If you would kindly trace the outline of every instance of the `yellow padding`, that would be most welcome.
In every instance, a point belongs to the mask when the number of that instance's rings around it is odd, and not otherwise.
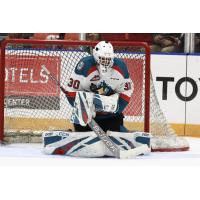
[[[6,117],[5,120],[5,125],[4,125],[6,130],[10,129],[19,130],[30,130],[34,131],[49,130],[62,130],[73,129],[73,125],[68,121],[70,120],[60,119],[50,119],[22,118],[16,118]],[[177,135],[182,136],[189,136],[200,137],[200,125],[186,124],[186,126],[183,124],[170,124],[172,128],[173,128]],[[125,127],[129,130],[137,130],[142,131],[143,129],[143,123],[135,122],[125,122]]]

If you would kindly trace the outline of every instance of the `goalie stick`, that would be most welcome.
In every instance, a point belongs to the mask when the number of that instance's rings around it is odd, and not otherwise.
[[[114,157],[122,159],[130,158],[134,158],[138,155],[150,152],[150,148],[145,144],[140,146],[133,149],[127,150],[121,150],[107,135],[103,130],[96,122],[93,118],[88,124],[90,127],[101,140],[105,145],[112,153]],[[64,94],[67,94],[67,91],[61,86],[59,81],[55,78],[45,66],[46,65],[41,65],[42,68],[46,73],[56,84],[61,90]],[[84,107],[83,110],[84,112]]]

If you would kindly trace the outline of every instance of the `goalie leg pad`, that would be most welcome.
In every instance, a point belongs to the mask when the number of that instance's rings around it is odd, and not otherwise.
[[[43,140],[43,145],[44,147],[51,144],[59,141],[63,139],[64,139],[69,136],[68,132],[58,131],[51,131],[53,132],[46,131],[48,132],[44,132],[42,136]]]
[[[101,157],[105,155],[105,147],[104,145],[96,135],[94,132],[74,132],[54,131],[48,131],[50,132],[45,132],[43,135],[43,147],[44,145],[43,152],[46,154],[56,155],[54,154],[64,155],[78,157]]]
[[[113,157],[113,154],[108,150],[104,144],[96,135],[93,131],[89,132],[75,132],[55,131],[48,131],[43,134],[43,152],[46,154],[57,154],[78,157],[91,157],[89,158],[96,157],[109,156]],[[142,145],[146,145],[150,146],[151,134],[149,133],[140,132],[128,133],[124,133],[108,131],[107,133],[111,140],[117,145],[118,145],[121,150],[128,150],[140,147],[142,147]]]
[[[152,135],[150,133],[144,132],[135,132],[123,133],[119,132],[107,131],[107,133],[111,139],[115,138],[115,140],[112,140],[119,146],[121,150],[128,150],[132,149],[145,145],[147,145],[149,149],[148,154],[150,151],[150,146]],[[107,151],[107,155],[110,155],[110,153],[111,152]],[[145,153],[146,155],[146,152]]]

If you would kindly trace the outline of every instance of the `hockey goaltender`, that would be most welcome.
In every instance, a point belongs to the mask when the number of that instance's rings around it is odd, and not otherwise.
[[[51,73],[46,69],[46,73],[50,76],[65,94],[68,101],[74,109],[71,118],[71,122],[73,123],[75,132],[55,131],[48,131],[43,134],[44,150],[45,154],[56,154],[81,157],[95,157],[110,156],[120,158],[131,158],[139,155],[148,154],[150,151],[150,144],[151,134],[142,132],[130,132],[123,126],[123,111],[128,104],[131,96],[134,91],[134,86],[129,74],[127,67],[123,60],[114,57],[114,52],[112,44],[106,41],[101,41],[93,48],[93,55],[82,58],[77,65],[68,82],[67,88],[63,88]]]

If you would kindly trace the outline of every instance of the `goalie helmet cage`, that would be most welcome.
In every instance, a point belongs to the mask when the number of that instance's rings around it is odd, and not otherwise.
[[[29,135],[28,141],[32,141],[30,138],[38,135],[41,140],[41,133],[48,130],[66,130],[73,127],[69,121],[72,109],[64,95],[52,80],[47,75],[41,66],[44,65],[57,79],[65,89],[67,86],[67,82],[76,65],[79,63],[79,70],[83,67],[79,62],[83,57],[91,55],[92,49],[98,42],[81,41],[41,40],[9,39],[11,40],[4,40],[1,45],[1,63],[0,80],[1,94],[0,101],[1,105],[0,126],[0,141],[8,141],[15,142],[24,138]],[[152,151],[179,151],[188,150],[189,146],[187,142],[184,138],[178,137],[168,124],[164,115],[159,105],[150,71],[150,48],[145,42],[120,42],[114,41],[112,43],[115,52],[115,56],[124,60],[128,67],[129,72],[134,84],[134,91],[129,104],[124,112],[125,120],[125,125],[129,130],[136,131],[144,131],[153,133],[152,146]],[[74,88],[77,88],[78,81],[72,79]]]

